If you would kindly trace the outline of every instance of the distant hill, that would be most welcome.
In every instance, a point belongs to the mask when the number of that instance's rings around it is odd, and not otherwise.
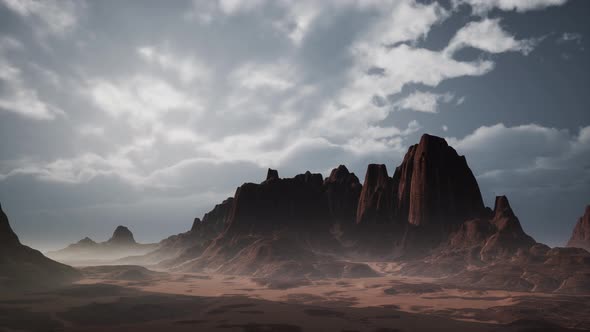
[[[142,244],[136,242],[132,233],[126,226],[118,226],[109,240],[98,243],[88,237],[86,237],[76,243],[72,244],[65,248],[57,251],[48,252],[47,255],[52,258],[60,261],[75,265],[84,265],[103,264],[110,263],[125,256],[138,255],[143,255],[153,250],[158,246],[155,244]]]

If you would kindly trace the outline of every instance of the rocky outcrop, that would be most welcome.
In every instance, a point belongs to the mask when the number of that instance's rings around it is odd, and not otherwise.
[[[279,175],[277,170],[271,169],[269,168],[267,172],[267,174],[266,181],[270,181],[279,179]]]
[[[323,192],[323,178],[321,174],[313,174],[308,171],[304,174],[300,174],[292,178],[272,178],[259,184],[249,183],[244,184],[237,189],[234,198],[234,203],[228,221],[228,229],[229,233],[242,232],[266,232],[284,228],[307,231],[327,225],[329,218],[328,208],[325,203]]]
[[[567,244],[567,247],[573,247],[585,249],[590,251],[590,205],[586,206],[584,215],[580,218],[575,226],[571,237]]]
[[[19,239],[10,226],[8,218],[0,206],[0,292],[4,292],[8,290],[14,290],[22,288],[35,288],[52,287],[73,281],[81,277],[80,273],[72,267],[56,262],[46,257],[40,252],[20,243]]]
[[[332,222],[346,226],[350,226],[354,224],[357,212],[357,208],[362,187],[357,176],[349,171],[344,165],[341,165],[332,170],[329,177],[325,179],[323,186],[324,194],[329,214]]]
[[[360,197],[357,211],[356,224],[381,224],[390,222],[392,217],[393,209],[392,211],[393,201],[391,196],[392,190],[392,180],[388,175],[386,166],[382,164],[370,164],[367,169],[365,180]]]
[[[401,165],[396,168],[393,179],[394,216],[396,220],[414,225],[456,225],[473,218],[481,216],[485,211],[481,194],[476,179],[468,166],[464,156],[459,156],[455,150],[442,138],[425,134],[421,138],[419,144],[411,146],[405,156]]]
[[[118,246],[122,246],[135,245],[136,243],[132,233],[127,227],[123,226],[118,226],[115,230],[112,236],[107,242],[109,244]]]
[[[514,253],[519,249],[527,250],[537,242],[534,239],[525,233],[518,219],[513,212],[508,200],[505,196],[498,196],[495,201],[494,214],[490,222],[494,226],[494,232],[486,241],[481,251],[482,260],[486,261],[490,261],[499,257],[506,257]]]

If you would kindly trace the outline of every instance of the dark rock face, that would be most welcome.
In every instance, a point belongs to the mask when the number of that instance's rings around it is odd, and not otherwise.
[[[467,165],[465,157],[460,155],[442,138],[425,134],[421,139],[419,144],[410,147],[402,163],[396,170],[393,177],[394,216],[397,220],[415,225],[438,225],[459,224],[468,219],[481,216],[485,210],[478,184],[473,174]]]
[[[392,180],[388,175],[386,166],[382,164],[370,164],[367,169],[365,180],[360,197],[357,211],[356,224],[371,224],[386,223],[390,221],[392,216],[392,209],[393,201],[391,196],[392,190]]]
[[[584,215],[580,218],[576,225],[574,229],[571,237],[567,244],[567,247],[571,247],[582,248],[590,251],[590,205],[586,206]]]
[[[234,201],[234,197],[229,197],[221,203],[216,205],[211,211],[207,213],[203,216],[202,225],[209,225],[219,231],[221,231],[227,224],[233,205]]]
[[[116,245],[132,245],[136,244],[132,233],[127,227],[123,226],[118,226],[115,230],[111,238],[107,241],[109,244]]]
[[[0,206],[0,293],[3,289],[34,288],[53,287],[57,285],[73,281],[77,279],[81,276],[79,272],[71,267],[54,261],[46,257],[40,252],[29,247],[21,244],[17,236],[11,228],[8,219]]]
[[[323,185],[324,193],[327,202],[327,206],[332,222],[339,223],[348,226],[353,225],[355,221],[359,199],[362,187],[357,176],[349,171],[344,165],[341,165],[332,170],[330,176],[326,178]]]
[[[246,183],[236,190],[233,207],[229,217],[228,225],[228,232],[265,232],[287,227],[293,229],[313,229],[323,224],[329,219],[328,210],[323,198],[323,178],[321,174],[313,174],[308,171],[304,174],[299,174],[293,178],[275,179],[258,184]]]

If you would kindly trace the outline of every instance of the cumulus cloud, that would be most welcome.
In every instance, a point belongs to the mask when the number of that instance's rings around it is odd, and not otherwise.
[[[405,85],[418,83],[434,87],[444,80],[464,76],[478,76],[486,74],[494,68],[494,63],[488,60],[466,61],[459,61],[451,58],[444,53],[411,46],[404,44],[392,48],[378,47],[368,49],[356,50],[357,62],[356,66],[349,74],[349,83],[339,94],[337,104],[329,104],[323,111],[322,115],[317,121],[319,126],[326,128],[336,127],[338,132],[342,132],[349,135],[358,131],[359,125],[375,123],[383,120],[389,115],[390,109],[379,103],[375,103],[375,96],[380,97],[383,101],[386,96],[399,93]],[[383,75],[367,75],[368,69],[373,67],[383,68]]]
[[[387,45],[393,45],[400,42],[409,41],[413,41],[426,36],[432,26],[443,21],[449,16],[449,12],[436,2],[429,4],[421,4],[414,1],[391,1],[384,2],[378,7],[380,11],[387,13],[374,26],[368,34],[368,38],[357,47],[372,47],[376,44]]]
[[[573,134],[566,130],[532,124],[508,127],[501,123],[491,126],[483,126],[461,139],[450,138],[448,142],[459,151],[469,156],[470,164],[476,169],[476,173],[482,177],[490,177],[505,180],[510,177],[501,177],[508,173],[519,173],[562,170],[575,172],[587,175],[590,164],[590,127],[582,127],[577,134]],[[554,179],[554,185],[559,185],[560,179]]]
[[[430,92],[416,91],[398,101],[393,106],[403,109],[407,109],[420,112],[431,113],[438,113],[438,108],[441,103],[448,103],[452,102],[455,98],[452,93],[438,94],[432,93]]]
[[[486,18],[479,21],[469,23],[458,31],[445,49],[446,52],[451,54],[464,47],[473,47],[491,53],[501,53],[509,51],[517,51],[527,55],[532,51],[536,43],[535,40],[529,39],[521,40],[517,40],[507,32],[500,26],[500,18],[492,19]]]

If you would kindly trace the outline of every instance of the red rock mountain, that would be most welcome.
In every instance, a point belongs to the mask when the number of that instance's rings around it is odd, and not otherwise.
[[[590,292],[590,254],[583,249],[567,248],[551,248],[539,243],[526,234],[505,196],[497,196],[493,210],[484,206],[478,184],[464,157],[460,155],[441,138],[424,134],[418,144],[410,147],[401,164],[390,178],[385,165],[370,164],[362,187],[357,177],[342,165],[335,168],[327,178],[308,172],[289,178],[280,178],[278,171],[269,169],[262,183],[245,183],[237,189],[233,198],[217,206],[201,220],[196,219],[190,231],[162,241],[158,250],[147,256],[158,258],[154,253],[175,252],[175,256],[160,262],[160,266],[183,272],[198,272],[204,269],[233,274],[243,274],[266,280],[283,279],[297,280],[319,277],[339,277],[351,274],[368,277],[376,274],[369,265],[349,261],[363,257],[399,261],[401,274],[426,276],[447,277],[449,283],[471,284],[486,288],[526,291],[541,291],[565,293]],[[577,237],[586,239],[588,219],[586,215],[574,231]]]
[[[457,225],[469,219],[482,216],[486,213],[479,187],[475,178],[468,166],[464,156],[459,156],[455,150],[442,138],[425,134],[417,145],[411,146],[405,156],[401,165],[396,168],[392,178],[388,177],[386,165],[369,164],[358,207],[356,223],[390,223],[434,226]]]
[[[590,205],[586,206],[584,215],[580,218],[576,225],[574,229],[571,237],[567,244],[567,247],[573,247],[582,248],[590,251]]]
[[[480,216],[486,211],[476,179],[468,166],[464,156],[459,156],[455,150],[442,138],[425,134],[417,145],[411,146],[406,154],[402,163],[395,171],[393,178],[394,215],[397,220],[415,225],[440,225],[448,223],[454,224],[459,223],[471,218]]]

